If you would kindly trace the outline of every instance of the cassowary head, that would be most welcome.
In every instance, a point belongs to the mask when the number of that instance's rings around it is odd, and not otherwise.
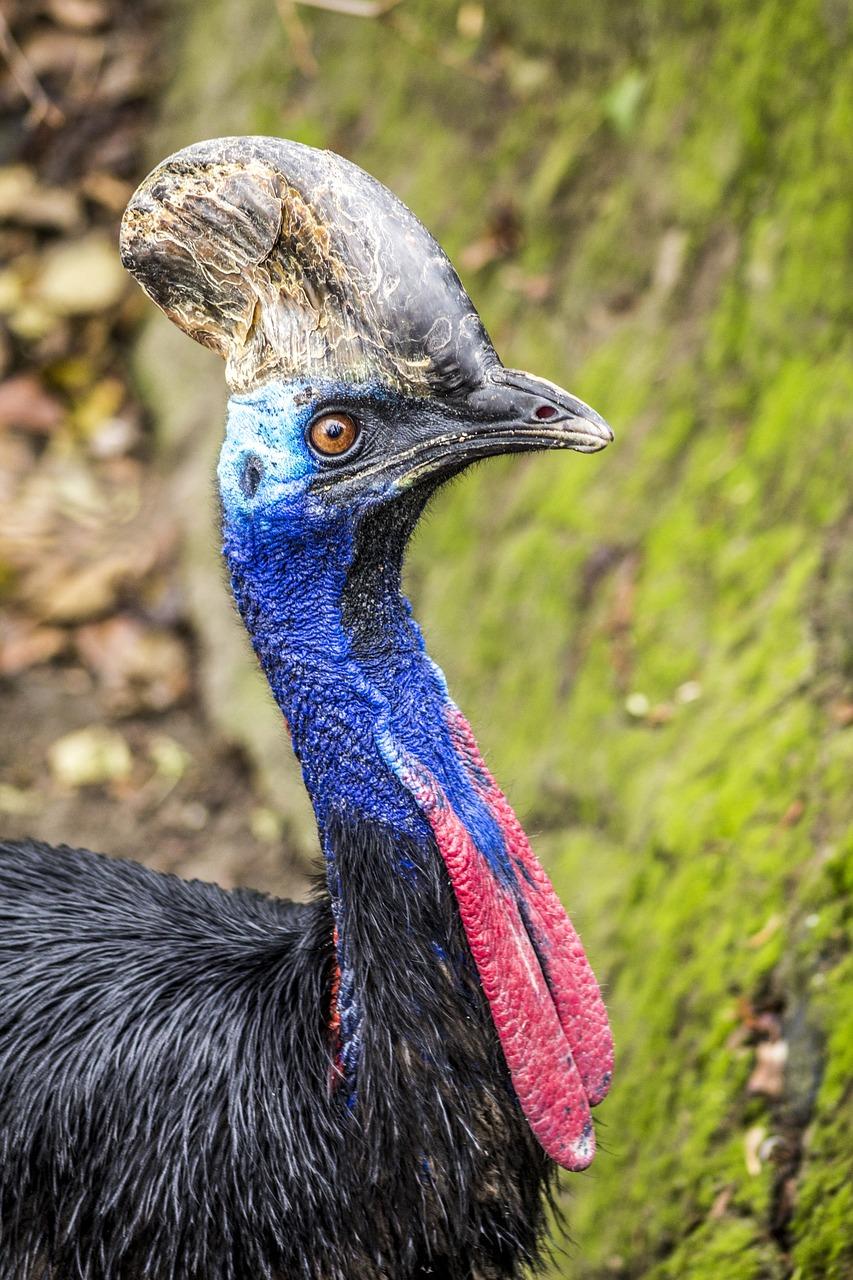
[[[551,448],[596,452],[613,438],[609,428],[590,407],[544,379],[504,367],[447,257],[419,221],[383,185],[343,158],[292,142],[260,137],[223,139],[191,146],[162,163],[141,186],[128,208],[122,230],[122,260],[158,305],[185,332],[223,355],[232,395],[218,477],[227,520],[258,519],[268,510],[308,523],[357,519],[362,512],[412,494],[418,508],[440,482],[488,455]]]

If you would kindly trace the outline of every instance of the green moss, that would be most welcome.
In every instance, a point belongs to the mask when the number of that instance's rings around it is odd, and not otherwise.
[[[843,531],[849,504],[849,407],[852,399],[849,141],[853,131],[853,63],[847,7],[822,0],[693,0],[681,5],[495,0],[477,40],[459,35],[455,0],[408,0],[380,23],[299,9],[321,71],[314,79],[296,72],[273,7],[259,0],[185,4],[182,53],[163,147],[203,134],[261,129],[340,148],[395,187],[456,254],[486,234],[501,209],[510,209],[519,231],[516,251],[465,279],[505,358],[567,383],[612,419],[618,442],[601,458],[547,457],[493,464],[472,474],[435,507],[414,546],[409,580],[431,644],[571,908],[607,991],[618,1048],[614,1091],[601,1110],[601,1151],[589,1176],[565,1179],[573,1247],[554,1262],[554,1276],[833,1280],[853,1273],[849,918],[852,730],[841,728],[853,667],[849,630],[853,553]],[[785,1095],[776,1102],[748,1093],[755,1053],[741,1026],[750,1006],[779,1010],[790,1053]],[[785,1170],[754,1151],[757,1130],[794,1146]],[[778,1209],[786,1178],[792,1214]]]

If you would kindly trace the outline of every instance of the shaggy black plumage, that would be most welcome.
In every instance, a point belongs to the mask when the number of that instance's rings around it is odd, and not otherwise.
[[[400,836],[366,823],[354,828],[336,816],[333,822],[365,1009],[358,1107],[351,1111],[338,1084],[329,1025],[334,967],[330,902],[323,889],[305,906],[157,874],[137,864],[35,843],[0,844],[0,1278],[10,1280],[341,1280],[429,1275],[455,1280],[513,1276],[535,1255],[549,1166],[516,1104],[437,854],[412,844],[408,854],[419,866],[422,892],[414,898],[391,869],[400,857]],[[443,939],[440,961],[424,938]]]

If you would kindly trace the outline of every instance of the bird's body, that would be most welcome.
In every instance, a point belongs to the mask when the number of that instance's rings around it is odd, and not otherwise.
[[[219,293],[210,232],[228,235],[223,189],[242,251],[250,227],[257,271],[276,261],[263,219],[282,200],[272,228],[298,262],[305,251],[303,196],[270,197],[288,144],[249,146],[244,164],[232,140],[220,152],[182,153],[135,198],[147,254],[138,272],[180,315],[179,323],[242,345],[219,471],[225,554],[235,598],[284,717],[316,812],[325,871],[312,902],[299,906],[176,880],[83,852],[26,845],[0,846],[0,1280],[405,1280],[421,1275],[471,1280],[518,1276],[538,1255],[553,1161],[585,1168],[595,1151],[590,1111],[610,1086],[611,1047],[601,998],[577,937],[429,656],[399,585],[404,548],[422,509],[442,480],[486,453],[563,443],[592,452],[610,437],[597,415],[556,388],[500,366],[468,302],[459,329],[479,345],[470,376],[446,359],[437,361],[444,397],[366,374],[341,379],[339,343],[332,376],[271,376],[270,336],[283,321],[239,323],[232,275]],[[311,288],[298,289],[275,268],[276,289],[313,300],[319,287],[317,212],[326,198],[324,185],[308,220]],[[176,264],[175,246],[186,243],[204,264],[199,276]],[[213,222],[198,194],[205,182],[217,190]],[[349,302],[335,323],[350,343],[354,312]],[[331,297],[343,295],[341,262],[334,260]],[[158,219],[170,222],[159,259]],[[415,255],[410,214],[405,253]],[[407,334],[416,330],[408,294]]]
[[[406,902],[364,902],[395,934],[377,935],[374,920],[354,920],[352,926],[388,939],[388,954],[373,952],[361,962],[389,980],[377,984],[361,1055],[364,1104],[354,1110],[339,1080],[333,1024],[335,968],[331,903],[321,889],[312,903],[296,904],[154,873],[138,865],[77,850],[0,844],[0,1006],[1,1141],[0,1158],[1,1280],[40,1280],[47,1259],[57,1280],[303,1280],[402,1276],[489,1277],[514,1275],[534,1250],[542,1223],[542,1192],[549,1166],[511,1095],[484,1000],[472,974],[463,985],[413,945],[402,978]],[[382,861],[400,850],[369,825],[353,833],[352,862],[368,876],[370,893],[388,876]],[[461,955],[464,945],[446,885],[435,874],[426,885],[430,929]]]

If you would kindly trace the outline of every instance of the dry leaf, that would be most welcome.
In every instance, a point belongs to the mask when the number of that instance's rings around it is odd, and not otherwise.
[[[0,221],[8,221],[26,226],[63,231],[70,231],[79,225],[81,220],[81,208],[79,200],[73,191],[63,188],[42,186],[33,170],[23,164],[0,168]]]
[[[80,628],[75,637],[78,652],[87,667],[97,678],[107,693],[110,707],[121,715],[139,711],[163,711],[185,697],[190,687],[189,665],[185,648],[174,634],[166,630],[145,628],[137,619],[122,615]]]
[[[48,760],[53,774],[62,785],[72,788],[126,780],[132,771],[132,756],[126,740],[116,731],[101,725],[93,725],[64,736],[53,743],[48,752]]]
[[[84,176],[81,185],[82,193],[89,199],[101,205],[114,214],[122,214],[133,193],[134,185],[118,178],[113,174],[102,170],[96,170]]]
[[[58,242],[44,253],[34,288],[36,300],[56,316],[73,316],[106,310],[120,302],[128,287],[128,279],[120,263],[116,246],[109,237],[99,232],[93,232],[76,240]]]
[[[7,677],[16,675],[32,667],[48,662],[62,652],[67,642],[66,632],[58,628],[34,626],[25,620],[7,615],[0,617],[0,674]]]
[[[722,1219],[726,1213],[734,1195],[735,1188],[733,1184],[727,1184],[716,1195],[708,1214],[709,1221],[718,1221]]]
[[[480,38],[483,32],[485,19],[485,13],[483,5],[479,3],[468,2],[461,4],[457,12],[457,31],[463,39],[476,40]]]
[[[9,378],[0,385],[0,429],[11,427],[39,434],[49,434],[58,427],[64,416],[63,407],[57,399],[45,390],[35,375],[25,373]]]
[[[109,20],[110,12],[105,0],[47,0],[47,10],[53,20],[64,27],[79,31],[88,31],[104,26]]]
[[[805,811],[805,803],[800,797],[791,802],[781,819],[780,825],[787,828],[796,825],[802,817]]]
[[[788,1055],[788,1045],[783,1039],[774,1042],[768,1041],[760,1043],[756,1049],[756,1065],[747,1084],[747,1092],[753,1095],[760,1095],[775,1099],[781,1097],[784,1089],[784,1080],[785,1066]]]
[[[841,700],[832,705],[831,712],[832,718],[840,727],[844,728],[853,724],[853,701]]]
[[[131,556],[123,551],[79,566],[71,567],[55,558],[51,566],[45,566],[45,575],[33,575],[27,591],[28,604],[46,621],[57,623],[71,623],[92,618],[110,611],[115,605],[123,589],[141,576]]]
[[[776,913],[770,916],[765,925],[747,940],[747,946],[751,949],[757,949],[764,945],[776,933],[783,922],[782,916]]]
[[[762,1145],[767,1135],[766,1127],[760,1125],[756,1125],[748,1129],[744,1136],[744,1154],[746,1170],[750,1176],[755,1177],[760,1174],[762,1166],[760,1151]]]

